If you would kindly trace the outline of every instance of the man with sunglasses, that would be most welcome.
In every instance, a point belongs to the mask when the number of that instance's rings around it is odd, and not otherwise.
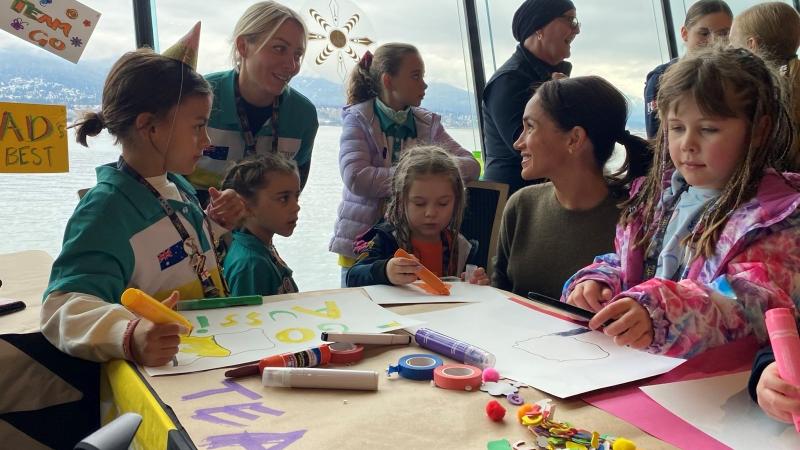
[[[483,103],[485,180],[509,184],[509,195],[522,187],[537,182],[523,180],[521,176],[521,156],[512,146],[522,131],[522,116],[525,105],[530,98],[535,86],[553,78],[567,77],[571,71],[571,64],[564,60],[570,56],[571,44],[580,30],[574,4],[569,0],[526,0],[515,12],[512,22],[512,32],[518,44],[513,55],[496,71],[487,84],[483,93]]]

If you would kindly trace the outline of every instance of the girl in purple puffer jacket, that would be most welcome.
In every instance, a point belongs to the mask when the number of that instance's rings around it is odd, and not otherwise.
[[[329,249],[339,255],[339,263],[342,268],[342,287],[348,270],[355,261],[353,246],[356,237],[371,228],[383,215],[386,203],[391,191],[391,181],[395,165],[404,151],[418,145],[438,145],[456,158],[460,173],[465,183],[477,179],[480,169],[478,162],[446,132],[441,124],[441,116],[419,107],[428,85],[424,82],[424,64],[417,49],[412,44],[388,43],[379,47],[373,55],[367,52],[351,73],[347,91],[347,104],[342,113],[343,128],[340,140],[339,166],[344,185],[342,202],[338,209],[338,216]]]

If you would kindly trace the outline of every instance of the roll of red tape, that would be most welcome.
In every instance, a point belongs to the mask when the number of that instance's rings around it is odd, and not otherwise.
[[[329,348],[331,355],[330,362],[336,364],[351,364],[360,361],[363,357],[364,347],[357,344],[336,342],[336,343],[329,344]]]
[[[481,384],[481,378],[482,372],[480,368],[473,366],[462,364],[445,364],[434,369],[434,382],[436,386],[446,389],[473,391],[479,388]]]

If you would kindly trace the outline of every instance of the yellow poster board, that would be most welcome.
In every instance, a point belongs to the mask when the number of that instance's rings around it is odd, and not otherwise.
[[[66,108],[62,105],[49,105],[0,102],[0,173],[47,173],[68,172],[69,166],[66,126]]]

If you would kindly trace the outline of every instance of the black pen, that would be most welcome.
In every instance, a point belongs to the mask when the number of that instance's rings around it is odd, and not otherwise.
[[[594,317],[595,313],[592,312],[553,298],[536,292],[531,291],[527,294],[529,299],[551,306],[562,311],[581,318],[582,320],[589,321]],[[610,319],[601,326],[604,327],[610,325],[614,319]]]

